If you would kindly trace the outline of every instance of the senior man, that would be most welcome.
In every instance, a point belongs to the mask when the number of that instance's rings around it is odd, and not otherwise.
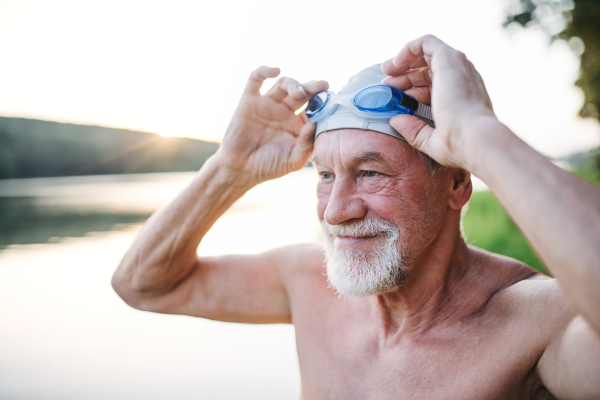
[[[264,80],[278,76],[278,69],[263,67],[253,72],[219,150],[202,168],[196,178],[173,202],[149,218],[114,275],[113,287],[129,305],[144,310],[247,323],[294,323],[296,330],[303,399],[592,399],[600,396],[600,190],[557,168],[524,143],[496,119],[481,77],[465,56],[431,35],[409,42],[396,57],[383,63],[384,83],[408,93],[422,103],[432,103],[434,122],[403,114],[386,122],[365,120],[341,105],[316,127],[304,113],[295,113],[308,99],[328,86],[319,80],[302,85],[283,77],[263,96],[258,92]],[[253,186],[303,167],[311,155],[320,178],[317,189],[318,213],[326,239],[326,258],[321,244],[299,244],[256,255],[233,255],[197,258],[196,249],[203,236],[226,209]],[[492,254],[466,244],[460,234],[461,209],[472,194],[469,170],[483,179],[508,211],[556,279],[547,278],[516,260]],[[355,76],[343,90],[350,91],[372,84],[378,73],[369,68]]]

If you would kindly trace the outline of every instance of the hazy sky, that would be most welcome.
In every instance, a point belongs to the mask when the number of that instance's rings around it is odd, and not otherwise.
[[[502,0],[336,1],[303,2],[279,1],[66,1],[0,0],[0,35],[2,61],[0,65],[0,116],[18,116],[146,130],[169,136],[187,136],[220,142],[249,72],[261,64],[281,67],[284,74],[300,80],[326,79],[336,91],[358,70],[393,56],[407,41],[430,32],[467,54],[484,78],[499,118],[530,144],[547,155],[558,156],[597,145],[600,141],[600,127],[596,122],[576,117],[584,96],[573,84],[578,75],[578,58],[563,41],[549,47],[547,37],[537,29],[502,28],[504,4]]]

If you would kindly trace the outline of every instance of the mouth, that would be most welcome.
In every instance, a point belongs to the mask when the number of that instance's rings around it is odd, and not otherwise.
[[[353,236],[339,235],[334,236],[337,238],[342,238],[347,239],[345,238],[356,239],[368,239],[377,237],[385,235],[385,232],[379,232],[372,235]]]
[[[354,236],[336,236],[334,240],[334,245],[336,248],[355,249],[361,249],[370,242],[375,240],[380,237],[384,236],[384,233],[380,233],[370,236],[362,236],[358,237]]]

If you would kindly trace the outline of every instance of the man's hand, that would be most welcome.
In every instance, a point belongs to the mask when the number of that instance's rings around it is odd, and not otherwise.
[[[260,95],[260,89],[265,79],[279,76],[279,69],[263,66],[252,72],[237,109],[228,128],[217,156],[222,164],[247,176],[248,182],[254,185],[267,180],[276,178],[299,169],[305,165],[313,149],[315,125],[309,122],[304,113],[295,113],[313,94],[328,89],[327,81],[312,81],[302,85],[290,78],[283,77],[264,95]]]
[[[497,121],[483,81],[473,65],[464,54],[452,48],[434,36],[427,35],[410,42],[393,58],[384,62],[382,69],[389,77],[382,82],[397,88],[416,98],[419,102],[427,104],[431,102],[436,128],[431,127],[415,117],[407,115],[398,115],[389,122],[415,148],[427,154],[443,165],[468,169],[469,164],[463,155],[468,151],[475,135],[481,134],[481,123]]]

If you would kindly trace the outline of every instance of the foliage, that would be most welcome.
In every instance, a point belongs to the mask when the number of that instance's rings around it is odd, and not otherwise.
[[[600,184],[600,147],[573,154],[563,159],[562,159],[575,174],[593,183]]]
[[[581,55],[580,76],[575,84],[584,92],[585,98],[584,105],[580,111],[580,116],[600,119],[600,1],[596,0],[507,0],[509,4],[505,25],[512,23],[517,23],[523,26],[528,26],[532,24],[540,26],[553,40],[560,39],[567,41],[575,52]]]
[[[0,117],[0,179],[80,175],[190,171],[199,169],[207,158],[217,150],[218,144],[183,138],[167,138],[151,133],[94,126],[77,125],[29,119]]]

